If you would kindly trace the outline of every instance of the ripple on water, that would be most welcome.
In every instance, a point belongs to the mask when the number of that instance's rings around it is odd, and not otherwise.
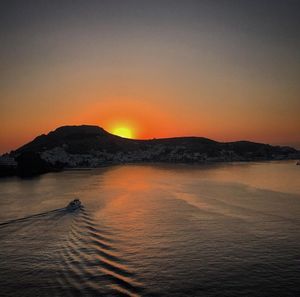
[[[61,256],[63,264],[63,274],[59,282],[65,287],[75,287],[79,292],[103,293],[107,294],[104,289],[109,290],[112,295],[138,296],[143,289],[141,283],[136,279],[136,275],[126,266],[126,262],[122,257],[121,253],[113,245],[116,241],[113,232],[103,231],[93,220],[86,210],[84,213],[78,213],[78,215],[73,221],[64,247],[61,251]]]

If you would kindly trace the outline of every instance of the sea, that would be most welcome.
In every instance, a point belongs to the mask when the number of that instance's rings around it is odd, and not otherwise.
[[[204,165],[182,164],[138,164],[111,166],[89,170],[72,170],[41,175],[37,177],[25,179],[14,177],[0,179],[0,296],[218,296],[293,297],[300,296],[300,166],[296,166],[295,161],[273,161],[267,162],[225,163]],[[70,212],[65,208],[75,197],[82,201],[82,208]]]

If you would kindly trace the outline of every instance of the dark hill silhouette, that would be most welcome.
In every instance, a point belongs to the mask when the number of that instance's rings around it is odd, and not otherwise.
[[[103,150],[116,151],[125,149],[134,149],[136,145],[134,141],[116,136],[109,133],[103,129],[97,126],[82,125],[80,126],[66,126],[60,127],[46,135],[44,134],[37,137],[32,141],[26,144],[15,151],[16,154],[22,153],[28,151],[40,152],[60,146],[65,146],[67,151],[70,153],[85,153],[91,150]]]
[[[214,150],[217,148],[218,142],[202,137],[180,137],[144,140],[139,140],[123,138],[112,134],[97,126],[83,125],[79,126],[66,126],[60,127],[46,135],[44,134],[37,137],[32,141],[17,149],[14,153],[17,155],[28,151],[35,152],[40,152],[60,146],[64,146],[67,152],[75,154],[82,154],[87,153],[91,150],[105,150],[109,152],[128,152],[143,149],[149,149],[149,147],[157,145],[163,145],[171,147],[178,146],[184,146],[193,151],[205,152],[210,150]]]
[[[66,126],[60,127],[46,135],[42,135],[37,137],[32,141],[10,153],[9,157],[18,162],[16,171],[23,175],[30,174],[36,174],[55,170],[66,167],[95,167],[109,164],[137,162],[195,162],[200,163],[204,162],[269,160],[276,159],[298,158],[300,152],[290,147],[283,147],[247,141],[227,142],[219,142],[201,137],[180,137],[156,139],[144,140],[139,140],[123,138],[112,134],[97,126],[82,125],[80,126]]]
[[[292,154],[298,152],[294,149],[289,147],[271,146],[271,145],[247,141],[227,142],[229,143],[219,142],[202,137],[179,137],[144,140],[139,140],[123,138],[112,134],[97,126],[85,125],[80,126],[66,126],[60,127],[46,135],[44,134],[35,138],[34,140],[17,149],[14,153],[18,155],[26,151],[37,152],[41,152],[52,149],[60,146],[64,147],[67,152],[72,154],[83,154],[88,153],[92,150],[105,150],[109,152],[130,152],[142,149],[148,149],[154,146],[161,145],[171,148],[180,146],[192,152],[206,153],[213,156],[223,150],[228,150],[243,155],[248,154],[261,155],[262,153],[287,154]]]

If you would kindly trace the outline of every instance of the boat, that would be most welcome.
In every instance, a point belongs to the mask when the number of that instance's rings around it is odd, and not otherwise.
[[[81,206],[81,201],[79,199],[75,199],[69,203],[66,208],[69,211],[73,211],[80,208]]]

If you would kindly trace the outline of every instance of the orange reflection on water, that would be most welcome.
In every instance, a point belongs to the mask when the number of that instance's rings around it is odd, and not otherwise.
[[[157,214],[162,210],[166,211],[166,189],[160,181],[165,172],[148,166],[128,165],[130,166],[118,166],[105,174],[103,184],[106,191],[114,190],[114,196],[105,205],[105,207],[98,212],[97,217],[101,218],[105,217],[106,224],[112,226],[123,234],[130,232],[130,237],[137,237],[147,234],[152,234],[154,228],[160,228],[159,224],[156,225],[157,221]]]

